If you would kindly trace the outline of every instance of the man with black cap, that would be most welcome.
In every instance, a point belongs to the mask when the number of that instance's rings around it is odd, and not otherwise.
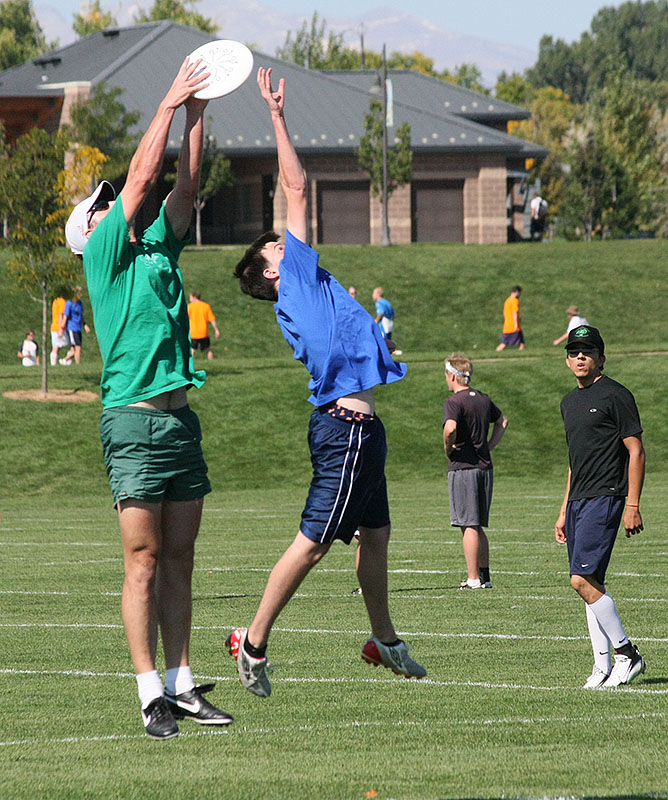
[[[570,330],[566,347],[566,364],[576,377],[577,387],[564,397],[561,404],[570,461],[567,489],[555,530],[556,542],[567,544],[570,564],[571,585],[585,602],[588,627],[594,656],[594,667],[583,688],[610,688],[629,683],[646,670],[645,661],[625,632],[614,601],[605,588],[605,575],[622,517],[627,538],[644,530],[639,506],[644,477],[645,459],[640,418],[633,395],[624,386],[602,374],[605,362],[604,343],[599,330],[587,324]]]
[[[192,607],[191,584],[195,540],[199,529],[204,495],[211,491],[201,447],[201,432],[197,416],[187,405],[186,390],[204,384],[205,374],[195,370],[191,350],[187,304],[177,259],[186,243],[201,167],[205,102],[193,95],[208,85],[209,72],[198,71],[201,61],[184,61],[130,163],[126,182],[117,200],[112,185],[103,181],[93,194],[77,205],[66,224],[66,240],[74,253],[82,255],[104,368],[101,381],[102,417],[100,427],[106,466],[120,525],[125,569],[122,597],[122,615],[137,680],[142,716],[149,737],[168,740],[180,733],[175,720],[187,718],[204,725],[228,725],[233,719],[202,697],[213,685],[195,686],[189,660]],[[133,232],[134,219],[158,179],[175,111],[185,107],[185,127],[178,164],[177,182],[154,220],[138,242]],[[155,665],[159,623],[166,669],[164,685]]]

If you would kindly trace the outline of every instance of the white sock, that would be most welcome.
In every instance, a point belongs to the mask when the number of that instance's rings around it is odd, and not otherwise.
[[[51,353],[50,356],[50,362],[52,366],[55,366],[57,363],[57,353]]]
[[[595,616],[602,630],[611,642],[613,648],[617,650],[625,644],[629,643],[629,639],[625,631],[615,605],[613,598],[607,593],[594,603],[590,604],[589,607]]]
[[[157,670],[144,673],[137,674],[136,677],[138,688],[138,692],[142,708],[146,708],[152,701],[159,697],[164,696],[164,690],[161,678]]]
[[[611,645],[610,641],[600,625],[594,613],[589,604],[585,604],[587,621],[594,658],[595,666],[606,674],[609,674],[612,666],[611,651]]]
[[[472,588],[478,588],[482,585],[480,579],[473,579],[467,578],[467,584]]]
[[[195,685],[190,665],[167,669],[165,673],[165,689],[171,695],[176,695],[193,689]]]

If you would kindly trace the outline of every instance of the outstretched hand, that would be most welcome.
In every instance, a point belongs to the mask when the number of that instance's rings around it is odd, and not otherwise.
[[[261,93],[271,112],[282,114],[284,106],[285,78],[280,78],[278,86],[278,91],[274,93],[271,83],[271,77],[272,69],[259,68],[257,76],[257,80]]]
[[[207,103],[191,96],[198,91],[205,88],[209,85],[208,79],[210,75],[206,68],[202,69],[202,58],[190,63],[187,57],[182,65],[165,97],[164,102],[168,107],[177,108],[187,103],[192,110],[203,110]],[[193,104],[197,104],[196,108]]]

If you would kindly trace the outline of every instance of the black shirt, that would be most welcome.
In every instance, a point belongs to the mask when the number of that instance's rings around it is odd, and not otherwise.
[[[466,388],[450,395],[444,405],[444,423],[451,418],[457,423],[455,449],[450,453],[449,471],[474,468],[487,469],[493,467],[488,445],[489,426],[501,417],[501,411],[486,394],[472,388]]]
[[[569,500],[605,496],[626,496],[628,488],[628,452],[622,440],[632,435],[641,438],[642,428],[637,407],[632,393],[623,385],[603,375],[589,387],[573,389],[562,399],[561,408],[569,451],[571,474]]]

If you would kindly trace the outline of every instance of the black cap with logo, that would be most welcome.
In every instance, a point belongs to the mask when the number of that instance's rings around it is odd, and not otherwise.
[[[594,350],[598,351],[600,355],[604,355],[604,343],[599,331],[597,328],[587,325],[580,325],[569,332],[567,343],[564,348],[568,351],[580,351],[585,352]]]

